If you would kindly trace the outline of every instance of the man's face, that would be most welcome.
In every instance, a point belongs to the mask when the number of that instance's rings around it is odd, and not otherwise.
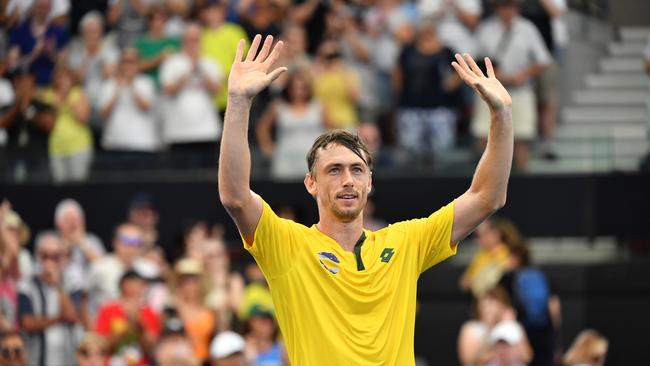
[[[144,296],[145,292],[147,288],[147,284],[144,279],[138,278],[131,278],[123,281],[121,285],[122,297],[127,300],[142,300]]]
[[[135,226],[130,225],[120,228],[114,240],[114,247],[119,257],[131,263],[140,254],[143,243],[143,239],[142,234],[139,228]]]
[[[0,366],[21,366],[26,365],[27,359],[27,355],[24,343],[20,337],[16,335],[12,335],[5,338],[0,345]]]
[[[84,225],[82,215],[76,210],[72,209],[68,209],[64,213],[59,220],[57,224],[58,229],[63,236],[67,236],[81,229]]]
[[[64,254],[60,242],[54,237],[49,237],[42,239],[43,241],[39,247],[37,254],[38,260],[42,268],[42,274],[48,282],[55,279],[51,276],[56,276],[59,272],[61,268],[61,263]]]
[[[363,210],[367,200],[367,196],[371,190],[372,179],[370,169],[362,159],[349,149],[341,145],[331,144],[318,150],[312,173],[306,175],[304,183],[309,193],[315,197],[319,208],[319,212],[325,211],[330,213],[337,219],[343,222],[350,222],[357,218]]]
[[[502,21],[507,22],[511,21],[519,12],[519,8],[516,4],[512,3],[508,3],[506,4],[501,4],[495,7],[495,11]]]
[[[246,366],[247,364],[243,354],[239,353],[223,358],[221,358],[217,360],[213,360],[212,363],[213,366]]]

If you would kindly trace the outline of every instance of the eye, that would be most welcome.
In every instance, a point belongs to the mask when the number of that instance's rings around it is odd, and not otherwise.
[[[359,166],[356,166],[352,167],[352,172],[355,173],[359,174],[363,173],[363,169]]]
[[[340,169],[339,167],[334,167],[330,168],[328,172],[331,174],[335,174],[339,173]]]

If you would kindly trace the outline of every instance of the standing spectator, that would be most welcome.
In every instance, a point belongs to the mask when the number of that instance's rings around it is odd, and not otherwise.
[[[5,163],[7,178],[19,180],[28,178],[48,175],[47,160],[49,135],[55,123],[55,116],[52,108],[38,98],[34,73],[24,64],[13,71],[11,76],[12,84],[0,91],[2,98],[0,109],[0,128],[5,129],[8,138],[7,144],[2,151],[6,158],[4,163],[0,163],[0,169]]]
[[[164,94],[163,135],[164,142],[171,145],[172,153],[184,158],[178,166],[196,165],[194,167],[216,166],[217,145],[221,132],[221,121],[213,106],[212,100],[221,88],[224,77],[220,68],[208,58],[201,56],[201,30],[198,24],[189,24],[183,33],[182,48],[181,52],[170,57],[162,64],[160,78]]]
[[[90,122],[96,141],[99,141],[100,134],[102,127],[102,120],[99,114],[99,100],[102,81],[113,75],[119,60],[119,52],[112,38],[104,38],[104,23],[102,15],[98,12],[94,11],[84,15],[79,24],[80,37],[71,42],[68,52],[68,65],[73,71],[77,80],[82,84],[91,106],[91,115]]]
[[[24,341],[20,333],[16,331],[12,331],[10,332],[0,332],[0,365],[5,366],[27,366],[28,356]]]
[[[201,263],[197,260],[189,258],[183,258],[176,263],[175,268],[175,272],[177,280],[176,307],[178,314],[183,322],[188,338],[190,339],[195,356],[202,362],[207,362],[209,358],[209,344],[216,328],[216,322],[215,313],[205,306],[205,298],[202,287],[201,278],[203,271]]]
[[[127,48],[122,51],[119,69],[114,77],[105,81],[102,85],[99,97],[99,105],[100,111],[106,122],[102,137],[102,147],[109,152],[108,166],[113,167],[124,168],[125,166],[137,168],[145,168],[149,166],[154,157],[152,153],[158,150],[160,145],[153,106],[155,102],[156,95],[154,82],[148,77],[138,72],[138,65],[139,59],[137,51],[133,48]]]
[[[600,333],[592,329],[588,329],[579,333],[571,346],[563,358],[563,365],[568,366],[604,366],[609,346],[609,341]]]
[[[35,243],[36,261],[39,272],[32,279],[20,283],[18,315],[20,328],[27,336],[27,346],[31,365],[70,365],[74,363],[76,345],[74,338],[73,325],[78,321],[74,306],[64,287],[61,262],[65,253],[63,244],[56,234],[52,232],[45,232],[38,236]]]
[[[290,76],[283,94],[283,100],[279,100],[272,103],[263,115],[256,128],[256,132],[259,145],[264,155],[272,161],[271,170],[271,176],[277,180],[303,179],[305,172],[305,157],[311,146],[311,142],[325,131],[326,120],[323,107],[312,97],[312,83],[306,71],[297,71]],[[272,137],[272,130],[275,125],[276,139],[274,144]]]
[[[117,38],[117,43],[119,48],[130,47],[134,46],[134,41],[146,31],[146,17],[148,12],[150,1],[146,0],[109,0],[109,9],[107,14],[108,24],[115,31]]]
[[[181,38],[186,26],[190,21],[189,19],[191,10],[193,3],[185,0],[165,0],[164,2],[168,17],[164,30],[164,36],[172,38]]]
[[[154,346],[161,331],[160,317],[145,303],[145,295],[147,284],[144,278],[139,275],[137,271],[127,270],[121,277],[119,281],[120,296],[116,300],[103,303],[98,313],[96,323],[96,332],[105,338],[108,344],[109,352],[113,355],[110,362],[126,362],[126,364],[147,365],[152,354]]]
[[[56,119],[49,138],[49,149],[51,173],[55,182],[78,181],[83,181],[87,179],[93,159],[93,143],[91,131],[87,123],[90,117],[90,105],[87,97],[81,88],[75,85],[72,71],[65,65],[60,65],[55,69],[53,77],[53,86],[44,91],[42,98],[44,102],[49,104],[55,111]]]
[[[399,97],[399,107],[397,117],[397,130],[400,146],[406,150],[410,151],[417,157],[430,161],[435,153],[446,151],[455,145],[456,115],[450,107],[450,92],[459,86],[461,81],[451,69],[451,63],[454,58],[452,51],[440,42],[436,35],[435,25],[428,23],[424,23],[418,28],[414,44],[404,48],[400,56],[393,76],[395,89]]]
[[[7,17],[7,21],[10,29],[14,25],[23,21],[30,15],[30,12],[35,2],[34,0],[5,0],[6,6],[4,9],[4,13]],[[48,19],[59,26],[64,27],[67,25],[68,14],[72,8],[69,0],[50,0],[50,9],[48,15]]]
[[[248,366],[244,355],[245,347],[245,340],[238,334],[231,331],[225,331],[218,334],[212,341],[210,347],[211,366]]]
[[[204,27],[201,36],[201,54],[211,60],[220,67],[223,75],[229,75],[231,66],[233,61],[239,40],[244,38],[248,44],[248,39],[243,28],[236,24],[225,21],[227,6],[224,0],[204,0],[201,12],[201,19]],[[219,111],[221,112],[225,111],[227,96],[227,79],[216,95],[214,100]]]
[[[528,167],[529,143],[536,137],[536,101],[532,86],[532,78],[540,74],[551,61],[550,56],[538,31],[532,23],[519,15],[519,0],[494,0],[495,10],[496,15],[490,18],[480,25],[477,31],[478,44],[480,48],[479,53],[490,57],[491,60],[497,60],[495,70],[497,77],[506,88],[513,99],[512,109],[513,117],[513,131],[515,140],[514,153],[514,162],[517,169],[523,171]],[[480,151],[485,147],[489,124],[489,110],[476,99],[474,116],[471,128],[473,134],[478,140]]]
[[[359,122],[359,117],[357,111],[357,103],[360,97],[359,82],[358,74],[348,67],[343,58],[340,47],[337,41],[332,40],[328,40],[323,42],[319,49],[317,58],[313,69],[314,75],[314,97],[322,104],[332,128],[343,128],[352,129],[356,127]]]
[[[158,87],[160,85],[159,72],[160,67],[163,62],[180,48],[180,43],[178,38],[167,37],[164,32],[167,16],[165,9],[160,5],[154,5],[149,8],[147,15],[148,28],[146,34],[136,39],[135,46],[141,58],[139,66],[139,69],[151,78]]]
[[[10,35],[8,62],[10,68],[25,64],[30,65],[33,69],[36,76],[36,82],[39,87],[46,87],[51,81],[53,69],[68,41],[68,34],[64,29],[50,22],[48,17],[50,12],[50,0],[34,0],[31,11],[31,16],[14,28]]]
[[[473,32],[479,23],[482,10],[481,0],[452,0],[448,1],[428,0],[418,0],[417,5],[420,16],[425,19],[433,19],[437,25],[437,33],[442,43],[449,47],[456,53],[469,53],[474,55],[476,50],[475,40],[473,36]]]
[[[302,27],[296,24],[287,24],[284,28],[281,38],[284,44],[283,52],[280,55],[276,64],[287,67],[288,72],[281,75],[268,87],[272,89],[274,94],[280,94],[287,84],[290,75],[298,71],[307,71],[311,69],[313,65],[313,61],[311,57],[307,52],[307,39],[306,30]]]

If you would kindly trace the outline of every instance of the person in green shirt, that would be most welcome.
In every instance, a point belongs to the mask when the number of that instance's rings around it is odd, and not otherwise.
[[[167,15],[164,8],[160,6],[152,6],[148,13],[148,30],[146,34],[136,40],[135,46],[141,58],[140,67],[141,71],[151,77],[158,88],[160,87],[159,76],[159,68],[163,61],[180,49],[180,40],[177,38],[166,37],[164,33],[164,29],[167,19]]]

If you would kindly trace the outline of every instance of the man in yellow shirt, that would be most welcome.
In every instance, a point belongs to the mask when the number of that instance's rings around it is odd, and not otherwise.
[[[252,253],[268,281],[291,364],[312,366],[329,365],[414,365],[414,334],[417,279],[422,272],[455,253],[457,244],[488,216],[505,204],[507,183],[511,166],[513,145],[510,96],[496,78],[489,62],[488,77],[484,76],[469,55],[457,56],[453,65],[461,77],[478,92],[491,108],[492,118],[489,142],[468,191],[427,218],[400,222],[375,232],[364,230],[362,212],[372,186],[370,153],[357,137],[343,130],[328,132],[317,139],[308,156],[308,172],[304,178],[305,187],[318,203],[319,223],[309,227],[279,218],[263,200],[249,188],[251,162],[247,136],[249,113],[253,97],[287,69],[283,67],[271,70],[282,49],[282,41],[272,47],[272,37],[267,37],[257,57],[261,36],[255,36],[245,60],[243,56],[245,43],[240,41],[229,78],[228,101],[221,147],[219,179],[220,200],[238,226],[246,249]]]

